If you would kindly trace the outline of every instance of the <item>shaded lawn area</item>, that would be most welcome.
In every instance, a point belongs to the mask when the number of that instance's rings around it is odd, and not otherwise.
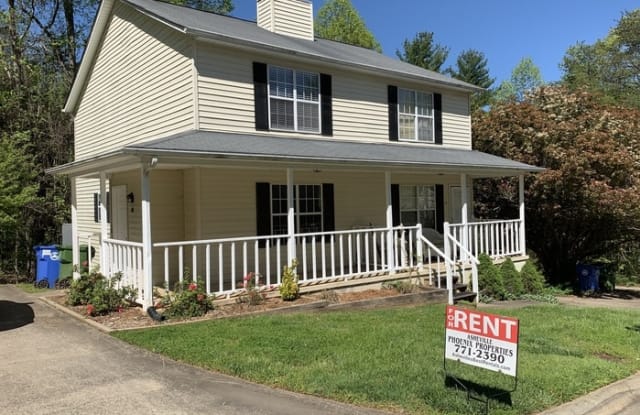
[[[484,406],[476,402],[468,403],[464,393],[445,386],[443,364],[444,340],[444,305],[398,309],[286,315],[212,321],[114,333],[118,338],[181,361],[268,385],[356,404],[416,414],[459,414],[482,413]],[[510,395],[512,404],[491,401],[491,414],[523,414],[535,412],[561,403],[634,373],[640,369],[640,311],[579,308],[556,305],[541,305],[517,309],[486,310],[485,311],[520,318],[520,336],[518,390]],[[447,368],[461,377],[479,384],[506,389],[513,383],[513,378],[451,361]]]

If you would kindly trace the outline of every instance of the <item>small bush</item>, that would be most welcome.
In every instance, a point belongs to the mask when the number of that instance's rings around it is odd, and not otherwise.
[[[414,284],[409,280],[395,280],[397,281],[392,281],[384,283],[382,287],[389,289],[395,289],[398,293],[403,294],[411,293],[415,292],[417,288],[415,284]]]
[[[481,254],[478,258],[480,263],[478,267],[478,280],[481,297],[490,297],[496,300],[501,300],[505,298],[505,289],[500,269],[496,266],[491,258],[486,254]]]
[[[163,302],[165,306],[164,316],[171,318],[185,318],[196,317],[204,315],[210,310],[214,308],[211,300],[205,291],[205,284],[199,280],[196,282],[184,280],[186,281],[176,283],[173,293],[169,292],[165,295]]]
[[[504,262],[500,265],[500,272],[502,276],[504,287],[506,294],[516,297],[520,296],[524,293],[524,289],[522,279],[520,274],[516,268],[513,262],[510,258],[506,258]]]
[[[279,289],[280,294],[283,300],[288,301],[292,301],[298,298],[299,294],[298,277],[295,270],[297,266],[297,261],[294,259],[292,262],[291,266],[284,266],[283,271],[282,280]]]
[[[543,292],[545,285],[545,280],[542,274],[531,260],[527,260],[522,269],[520,274],[523,286],[524,292],[528,294],[540,294]]]
[[[239,297],[239,302],[246,303],[252,306],[262,304],[265,300],[265,293],[260,291],[258,287],[259,277],[253,272],[249,272],[243,279],[243,287],[245,290],[245,294]]]
[[[82,275],[79,279],[72,281],[67,297],[67,304],[72,305],[87,305],[87,314],[92,316],[106,314],[119,310],[130,305],[135,298],[136,293],[134,289],[130,287],[118,287],[123,275],[117,274],[109,279],[97,272],[91,273]]]

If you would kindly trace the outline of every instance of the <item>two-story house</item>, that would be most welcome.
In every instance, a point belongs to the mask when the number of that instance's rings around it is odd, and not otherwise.
[[[254,271],[265,286],[278,285],[282,267],[297,258],[301,283],[347,282],[363,277],[384,278],[408,269],[451,269],[457,259],[473,260],[482,251],[495,257],[525,256],[523,175],[539,168],[471,150],[470,96],[477,87],[362,48],[314,37],[312,2],[305,0],[257,0],[257,23],[150,0],[103,0],[76,78],[64,109],[75,118],[75,161],[51,170],[71,177],[74,263],[79,263],[79,244],[92,240],[99,250],[95,262],[107,276],[122,271],[125,283],[137,287],[141,304],[150,305],[153,286],[170,285],[189,276],[205,279],[209,293],[224,296],[236,293],[243,276]],[[470,222],[469,205],[473,178],[520,176],[520,217],[511,221]]]

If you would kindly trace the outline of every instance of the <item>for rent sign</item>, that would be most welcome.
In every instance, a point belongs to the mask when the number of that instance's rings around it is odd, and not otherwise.
[[[517,360],[519,321],[513,318],[490,314],[447,305],[445,325],[445,358],[503,373],[515,377],[517,369]]]

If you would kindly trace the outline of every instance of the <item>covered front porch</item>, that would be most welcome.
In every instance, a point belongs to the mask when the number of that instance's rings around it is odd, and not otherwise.
[[[426,283],[449,290],[449,301],[453,302],[455,276],[477,293],[477,256],[484,252],[495,258],[526,255],[524,223],[524,174],[536,168],[472,151],[426,148],[432,159],[416,160],[414,153],[426,150],[423,146],[388,145],[357,143],[355,147],[365,153],[372,147],[388,147],[396,153],[382,155],[380,160],[338,159],[328,154],[316,154],[315,159],[288,154],[285,148],[271,147],[269,155],[184,151],[163,148],[156,143],[136,147],[86,163],[74,163],[65,168],[75,182],[93,180],[97,183],[99,228],[93,237],[100,242],[99,269],[107,276],[122,274],[122,283],[137,288],[139,302],[146,307],[152,304],[154,287],[172,288],[178,280],[203,280],[209,293],[218,298],[228,298],[243,292],[243,277],[251,273],[257,285],[266,290],[275,289],[280,282],[283,267],[297,260],[301,285],[306,289],[322,289],[328,283],[347,285],[400,277],[404,274],[419,277]],[[477,221],[471,213],[473,178],[518,176],[520,184],[520,212],[518,218],[495,221]],[[72,216],[74,221],[74,263],[78,263],[79,243],[85,233],[79,220],[78,183],[73,184]]]

